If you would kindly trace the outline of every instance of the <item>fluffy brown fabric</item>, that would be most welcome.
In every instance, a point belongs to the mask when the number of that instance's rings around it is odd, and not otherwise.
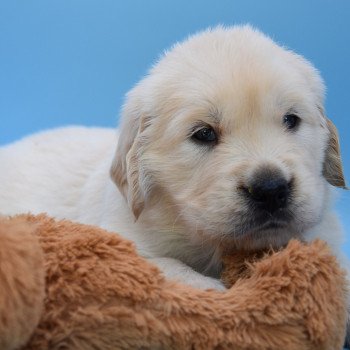
[[[0,286],[0,328],[0,349],[14,349],[26,343],[22,349],[80,349],[84,350],[95,349],[250,349],[296,349],[341,349],[345,333],[345,278],[324,243],[317,241],[308,246],[293,240],[284,250],[261,257],[257,256],[253,262],[241,264],[247,257],[242,255],[237,269],[237,257],[226,258],[225,282],[236,282],[227,292],[203,291],[164,279],[158,269],[136,254],[133,244],[115,234],[111,234],[97,228],[65,221],[55,221],[44,216],[24,216],[17,218],[0,220]],[[45,298],[43,292],[44,268],[46,272],[45,283]],[[38,324],[38,314],[41,318]]]
[[[1,219],[0,230],[0,349],[16,349],[28,341],[34,329],[38,324],[42,313],[44,302],[44,262],[41,248],[37,239],[32,233],[36,228],[21,220],[15,220],[9,221]]]

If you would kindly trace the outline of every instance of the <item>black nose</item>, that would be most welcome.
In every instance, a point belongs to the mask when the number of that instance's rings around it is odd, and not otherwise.
[[[289,199],[291,188],[291,182],[288,182],[283,176],[279,175],[271,176],[272,175],[267,173],[265,174],[259,174],[245,190],[249,198],[257,205],[261,208],[266,210],[272,213],[279,209],[286,207]]]

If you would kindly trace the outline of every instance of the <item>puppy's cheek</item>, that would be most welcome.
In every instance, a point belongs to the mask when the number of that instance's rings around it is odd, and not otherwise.
[[[320,176],[304,171],[304,172],[295,174],[295,186],[292,197],[291,209],[295,218],[298,223],[301,230],[308,229],[318,222],[324,211],[328,201],[326,185]]]

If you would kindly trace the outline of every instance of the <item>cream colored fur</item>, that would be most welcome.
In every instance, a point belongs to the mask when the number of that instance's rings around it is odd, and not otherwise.
[[[117,232],[134,241],[141,255],[150,259],[163,269],[165,274],[201,288],[224,288],[218,279],[221,263],[221,253],[225,248],[254,249],[270,245],[280,246],[293,237],[308,240],[318,237],[327,241],[345,266],[345,258],[341,257],[342,233],[337,219],[331,208],[331,184],[345,187],[336,133],[323,113],[324,86],[320,75],[312,65],[300,56],[277,45],[269,38],[248,26],[225,28],[220,27],[200,33],[173,47],[128,94],[122,113],[122,122],[118,134],[109,129],[70,127],[37,134],[0,149],[0,213],[7,214],[47,212],[51,216],[92,224]],[[266,164],[277,167],[287,179],[295,179],[295,189],[291,208],[294,218],[286,228],[263,231],[247,229],[241,218],[254,216],[237,189],[252,176],[255,169]],[[191,131],[199,122],[210,125],[218,130],[219,143],[210,149],[197,144],[190,137]],[[291,110],[301,118],[300,128],[294,133],[286,132],[282,122],[283,116]]]

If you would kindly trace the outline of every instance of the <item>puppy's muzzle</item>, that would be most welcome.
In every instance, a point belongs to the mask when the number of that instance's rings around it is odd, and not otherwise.
[[[244,189],[248,199],[256,208],[272,214],[279,210],[287,207],[291,196],[292,185],[292,181],[288,181],[280,171],[272,168],[261,168],[254,173],[246,187]]]

